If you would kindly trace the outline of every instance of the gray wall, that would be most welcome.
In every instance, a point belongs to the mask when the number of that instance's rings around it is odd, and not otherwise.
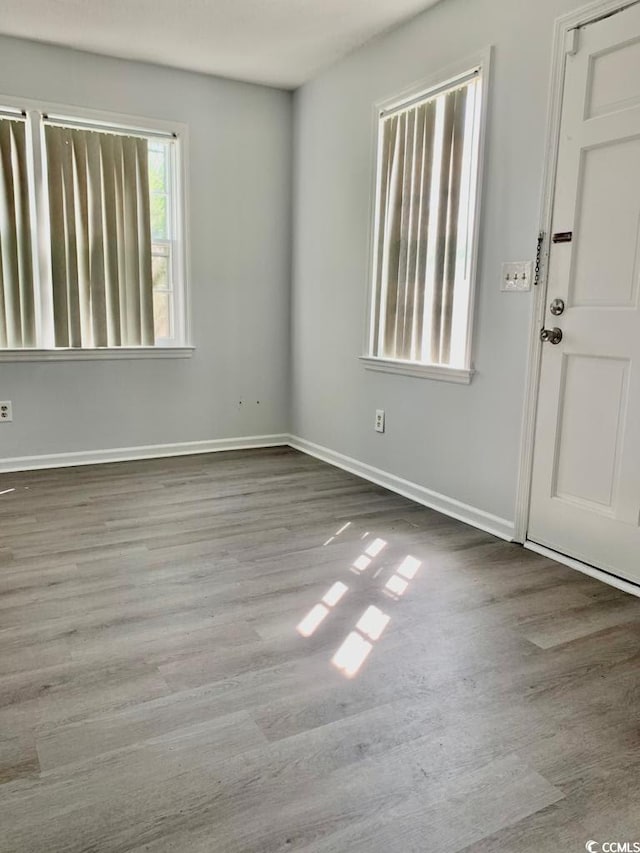
[[[553,20],[578,4],[574,0],[446,0],[392,33],[368,44],[296,92],[293,105],[289,93],[0,37],[0,92],[186,122],[190,128],[191,276],[196,352],[190,360],[25,363],[0,365],[0,398],[14,401],[14,423],[0,427],[0,456],[7,457],[276,433],[287,431],[506,519],[513,519],[532,295],[499,293],[500,262],[533,258],[538,223]],[[470,386],[368,372],[359,364],[365,323],[372,163],[372,104],[491,44],[495,49],[488,131],[474,353],[477,374]],[[387,433],[379,436],[372,428],[375,408],[387,409]],[[293,155],[294,217],[290,221],[290,186]],[[290,289],[291,234],[293,233],[293,281]]]
[[[504,294],[499,291],[501,261],[533,259],[538,228],[553,25],[555,18],[580,4],[573,0],[446,0],[399,29],[365,46],[298,91],[295,97],[295,137],[292,383],[292,431],[299,436],[506,519],[513,521],[532,294]],[[372,163],[373,103],[493,44],[495,48],[490,97],[474,352],[477,373],[470,386],[365,371],[360,363],[366,307]],[[387,433],[375,434],[373,426],[375,408],[387,410]]]
[[[291,95],[282,91],[0,37],[0,93],[187,123],[190,130],[190,161],[191,287],[196,351],[192,359],[29,363],[0,363],[0,398],[13,401],[14,422],[0,427],[0,458],[278,433],[288,429],[289,407],[288,386],[290,253]]]

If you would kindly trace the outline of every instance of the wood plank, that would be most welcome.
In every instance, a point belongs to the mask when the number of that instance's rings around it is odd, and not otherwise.
[[[287,850],[404,853],[408,851],[528,851],[582,848],[588,837],[634,839],[640,830],[632,784],[638,772],[637,675],[640,658],[640,601],[563,567],[289,449],[271,449],[3,475],[0,516],[0,850],[14,853],[107,851],[265,853]],[[371,649],[353,677],[346,677],[331,660],[371,607],[388,619],[378,638],[363,637]],[[309,637],[297,630],[302,618],[320,604],[327,612]],[[343,590],[340,599],[322,604],[330,590]]]

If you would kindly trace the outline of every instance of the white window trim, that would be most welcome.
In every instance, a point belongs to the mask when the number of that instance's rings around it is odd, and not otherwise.
[[[142,133],[155,131],[175,136],[174,208],[178,245],[182,248],[175,260],[175,285],[174,322],[179,333],[176,338],[177,342],[160,342],[150,347],[58,348],[51,346],[28,349],[0,349],[0,362],[118,359],[189,358],[194,350],[190,280],[190,265],[188,177],[189,126],[180,122],[108,111],[0,94],[0,105],[26,112],[29,133],[33,127],[33,121],[29,119],[29,113],[63,115],[105,126]],[[33,160],[30,178],[32,185],[32,205],[40,207],[46,198],[42,165],[40,140],[34,140]],[[34,272],[39,280],[50,275],[48,261],[49,247],[44,245],[38,228]],[[38,288],[37,312],[39,341],[44,339],[41,320],[43,309],[47,310],[46,300],[50,299],[50,290],[46,285]]]
[[[195,350],[193,346],[160,345],[149,347],[59,348],[45,349],[32,348],[10,349],[0,349],[0,362],[66,361],[85,360],[153,359],[180,358],[190,358]]]
[[[358,358],[365,369],[377,372],[390,373],[469,385],[475,372],[473,365],[473,336],[478,270],[478,261],[486,152],[486,131],[489,109],[489,99],[491,68],[493,48],[489,46],[479,53],[451,65],[413,84],[400,92],[376,102],[373,107],[371,159],[371,182],[369,208],[369,231],[366,313],[363,341],[363,355]],[[380,138],[379,130],[380,114],[396,108],[424,94],[447,89],[459,79],[466,77],[474,68],[481,71],[481,89],[482,105],[479,130],[478,170],[470,271],[469,303],[465,349],[465,365],[458,367],[382,358],[372,354],[372,318],[374,307],[374,293],[373,282],[376,235],[375,224],[378,181],[379,153],[378,149]]]
[[[471,368],[459,368],[433,364],[395,359],[388,359],[371,356],[361,356],[360,359],[365,369],[377,372],[396,374],[414,377],[444,381],[460,384],[470,384],[475,371]]]

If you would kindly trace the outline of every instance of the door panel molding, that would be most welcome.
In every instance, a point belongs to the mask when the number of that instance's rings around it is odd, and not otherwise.
[[[621,462],[621,450],[624,433],[623,427],[627,405],[628,387],[629,359],[576,353],[562,353],[560,398],[557,403],[558,413],[552,475],[551,497],[579,505],[585,509],[615,518]],[[610,453],[609,463],[598,473],[595,459],[594,466],[582,467],[576,459],[572,465],[567,465],[566,455],[571,456],[571,449],[579,439],[578,432],[590,431],[596,412],[592,410],[580,423],[567,423],[567,419],[576,407],[576,395],[582,396],[581,409],[590,402],[594,410],[602,406],[602,398],[608,391],[610,395],[606,409],[612,417],[607,427],[594,443]],[[608,370],[611,375],[600,378],[598,394],[591,384],[589,391],[586,372],[590,364],[592,374]],[[603,436],[608,438],[608,448],[602,440]],[[583,373],[582,377],[574,375],[579,371]],[[618,376],[611,372],[617,368]],[[582,388],[574,387],[581,384]]]
[[[640,37],[633,37],[621,51],[604,51],[597,55],[591,57],[589,63],[589,78],[586,95],[585,110],[585,119],[601,116],[623,109],[625,110],[635,105],[640,106],[640,77],[631,78],[626,81],[630,88],[626,93],[626,97],[613,100],[606,100],[606,93],[607,84],[612,82],[610,78],[615,75],[617,63],[623,50],[633,52],[635,61],[640,65]]]

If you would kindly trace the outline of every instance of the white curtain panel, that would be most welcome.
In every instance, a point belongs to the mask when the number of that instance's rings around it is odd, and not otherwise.
[[[0,348],[35,347],[36,337],[35,310],[27,168],[26,141],[26,128],[23,120],[0,119]]]
[[[148,150],[146,139],[109,133],[47,125],[45,131],[50,216],[55,343],[59,347],[101,347],[154,345]]]

